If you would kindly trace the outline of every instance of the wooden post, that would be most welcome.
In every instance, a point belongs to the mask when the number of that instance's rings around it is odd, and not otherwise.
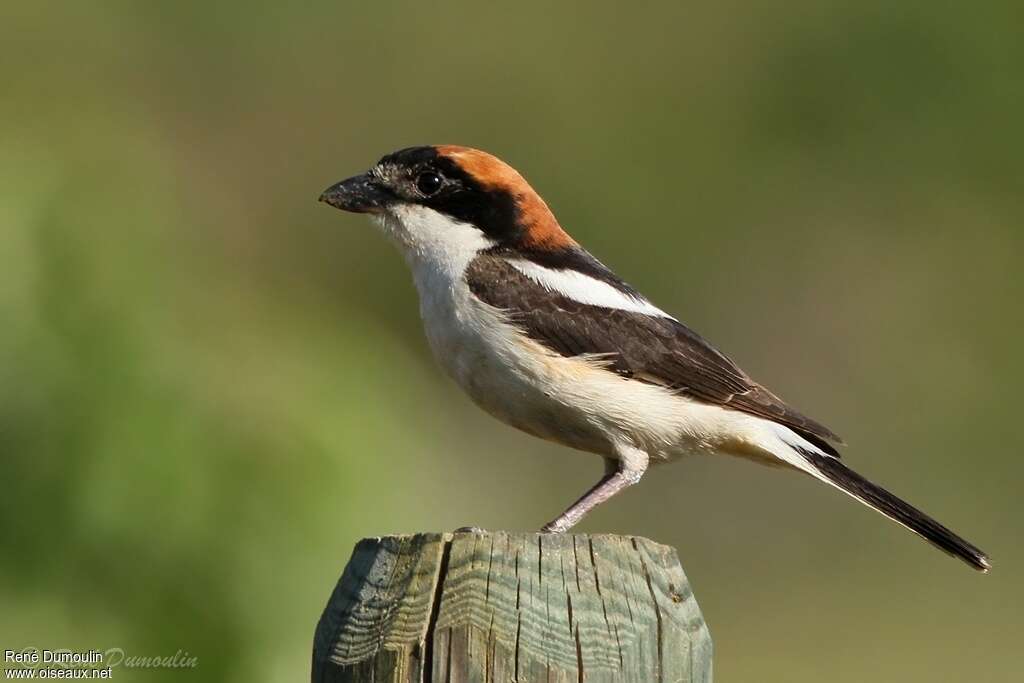
[[[444,534],[431,533],[360,540],[320,619],[314,639],[312,682],[495,682],[522,681],[711,682],[711,638],[674,550],[640,537],[623,536],[488,532]]]

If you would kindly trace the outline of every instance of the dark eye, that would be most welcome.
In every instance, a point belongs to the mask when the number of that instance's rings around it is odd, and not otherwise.
[[[423,172],[416,177],[416,187],[424,196],[429,196],[437,192],[440,188],[442,184],[442,179],[438,174],[431,172]]]

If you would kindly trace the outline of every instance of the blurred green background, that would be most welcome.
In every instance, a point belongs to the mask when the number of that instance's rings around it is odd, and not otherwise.
[[[421,335],[414,290],[402,261],[366,220],[317,205],[318,192],[400,146],[443,142],[477,146],[503,157],[529,177],[568,229],[618,272],[736,358],[752,375],[847,438],[846,462],[940,518],[991,553],[996,570],[982,577],[836,492],[803,477],[726,459],[693,460],[659,470],[585,521],[580,530],[640,534],[677,547],[715,638],[718,681],[1019,681],[1024,585],[1020,488],[1024,475],[1020,421],[1024,277],[1024,50],[1019,3],[873,2],[569,4],[404,3],[8,2],[0,13],[0,647],[120,647],[136,655],[170,655],[181,649],[199,658],[193,671],[114,672],[121,680],[292,681],[307,678],[314,623],[358,537],[474,525],[533,530],[581,493],[601,472],[600,460],[522,436],[478,411],[434,366]]]

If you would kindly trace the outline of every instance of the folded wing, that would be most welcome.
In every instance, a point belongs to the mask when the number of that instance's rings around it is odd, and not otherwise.
[[[564,270],[561,281],[558,268],[547,268],[539,278],[536,264],[524,268],[502,255],[480,255],[467,268],[466,279],[472,292],[481,300],[501,310],[530,337],[561,356],[602,355],[608,359],[608,369],[630,379],[659,385],[694,399],[761,417],[788,427],[830,455],[839,456],[832,443],[842,443],[832,430],[790,408],[777,396],[751,379],[732,361],[683,324],[652,306],[627,286],[621,285],[622,306],[616,307],[614,298],[606,292],[598,306],[591,302],[595,297],[579,293],[581,272]],[[603,268],[595,259],[585,276],[594,278],[593,290],[621,282],[612,275],[602,280],[594,265]]]

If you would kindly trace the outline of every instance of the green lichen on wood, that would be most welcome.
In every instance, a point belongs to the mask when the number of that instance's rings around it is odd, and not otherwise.
[[[711,680],[711,638],[674,550],[639,537],[493,532],[489,533],[422,534],[361,540],[323,613],[314,642],[312,681],[481,681],[549,681],[702,682]]]

